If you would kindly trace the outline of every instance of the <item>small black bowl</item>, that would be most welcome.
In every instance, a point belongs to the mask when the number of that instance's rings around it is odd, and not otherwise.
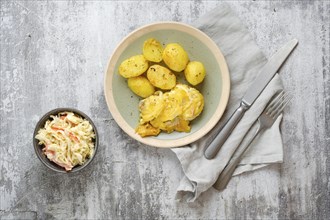
[[[87,115],[80,111],[72,108],[58,108],[48,112],[40,119],[35,128],[33,136],[33,143],[35,151],[38,157],[43,164],[52,170],[57,172],[64,173],[71,173],[79,171],[83,169],[88,165],[89,165],[95,156],[96,153],[98,148],[98,133],[96,127],[93,122]],[[92,126],[95,134],[94,145],[94,153],[92,157],[86,160],[86,162],[82,165],[78,165],[74,167],[73,167],[71,171],[67,171],[62,167],[49,160],[43,152],[42,150],[44,146],[38,144],[39,141],[35,138],[40,128],[43,128],[46,122],[46,121],[51,119],[50,115],[56,115],[62,112],[72,112],[77,115],[81,116],[83,118],[88,120]]]

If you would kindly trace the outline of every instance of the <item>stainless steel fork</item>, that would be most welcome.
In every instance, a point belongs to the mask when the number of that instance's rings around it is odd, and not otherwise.
[[[266,107],[258,118],[256,122],[258,122],[258,127],[254,135],[244,147],[240,151],[238,155],[234,154],[220,175],[220,176],[215,184],[217,190],[221,190],[225,189],[233,174],[238,164],[241,160],[245,152],[258,134],[262,131],[271,127],[282,112],[284,108],[288,103],[290,101],[290,97],[283,91],[282,91],[274,97]]]

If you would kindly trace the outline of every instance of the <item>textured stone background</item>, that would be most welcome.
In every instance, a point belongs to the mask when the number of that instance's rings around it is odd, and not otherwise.
[[[0,215],[2,219],[10,218],[47,219],[86,218],[119,219],[226,218],[230,219],[241,218],[280,219],[287,218],[310,219],[330,219],[330,213],[330,154],[330,118],[329,27],[330,1],[226,1],[248,27],[257,43],[268,57],[281,45],[289,39],[298,38],[299,45],[281,70],[281,74],[285,87],[294,97],[290,106],[286,109],[282,126],[285,156],[283,165],[276,165],[233,178],[226,191],[220,193],[213,189],[208,190],[193,204],[175,202],[174,197],[176,189],[183,174],[178,161],[170,150],[151,148],[138,143],[124,134],[114,121],[107,108],[103,94],[103,77],[107,61],[119,41],[134,29],[154,21],[172,20],[190,23],[222,3],[216,1],[25,1],[0,1],[1,86],[0,119],[1,126],[0,151]],[[39,118],[46,112],[57,107],[76,107],[94,119],[100,133],[100,149],[89,169],[76,174],[63,175],[52,172],[42,165],[35,155],[32,145],[32,133]]]

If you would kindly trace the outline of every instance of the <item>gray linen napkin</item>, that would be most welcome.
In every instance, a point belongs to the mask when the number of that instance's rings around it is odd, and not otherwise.
[[[172,149],[180,161],[185,175],[181,181],[177,191],[176,199],[192,202],[203,192],[207,190],[214,185],[225,166],[234,152],[233,149],[237,146],[242,146],[247,141],[250,135],[244,136],[251,127],[251,134],[252,134],[254,122],[261,113],[272,96],[283,88],[281,81],[278,75],[275,76],[255,102],[252,107],[248,110],[214,159],[208,161],[203,155],[205,148],[208,144],[219,131],[224,124],[238,106],[241,99],[249,86],[258,74],[258,70],[267,62],[266,58],[253,40],[248,31],[227,4],[222,4],[220,7],[216,8],[203,17],[194,22],[193,26],[201,30],[214,40],[224,55],[229,69],[231,80],[231,86],[230,97],[227,108],[225,113],[214,129],[204,137],[197,141],[187,146]],[[283,160],[283,149],[279,126],[282,117],[279,117],[271,129],[267,130],[255,139],[245,154],[243,159],[238,167],[235,171],[234,175],[260,168],[272,163],[281,163]]]

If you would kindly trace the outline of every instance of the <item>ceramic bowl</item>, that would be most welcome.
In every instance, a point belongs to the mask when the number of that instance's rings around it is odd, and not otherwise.
[[[230,77],[225,59],[221,51],[211,38],[201,31],[193,27],[186,24],[175,22],[160,22],[147,25],[137,29],[131,33],[120,42],[110,58],[105,72],[104,83],[104,91],[108,107],[114,119],[117,123],[128,135],[142,143],[150,146],[161,147],[178,147],[186,145],[199,139],[209,132],[217,123],[225,110],[228,101],[230,89]],[[138,104],[141,99],[130,90],[127,85],[127,80],[118,74],[118,67],[122,61],[134,55],[142,54],[143,42],[149,38],[155,38],[164,45],[168,43],[179,43],[187,52],[191,61],[196,60],[200,61],[204,64],[206,71],[206,76],[203,82],[196,87],[203,95],[205,103],[204,110],[196,119],[191,122],[191,130],[189,133],[183,132],[161,133],[157,136],[153,137],[141,137],[134,132],[138,124],[139,118]]]
[[[59,108],[52,110],[43,115],[36,125],[33,135],[33,143],[36,155],[44,165],[54,171],[62,173],[73,173],[81,170],[85,168],[91,163],[97,152],[98,146],[98,133],[96,128],[92,120],[84,113],[76,109],[70,108]],[[56,115],[62,112],[72,112],[77,115],[81,116],[83,118],[88,120],[92,126],[95,134],[94,145],[94,153],[92,157],[86,160],[86,162],[82,165],[78,165],[72,168],[72,170],[67,172],[64,168],[59,166],[53,162],[49,160],[43,152],[42,150],[44,147],[43,145],[39,145],[38,142],[39,142],[35,137],[40,129],[43,128],[47,120],[51,120],[51,115]]]

